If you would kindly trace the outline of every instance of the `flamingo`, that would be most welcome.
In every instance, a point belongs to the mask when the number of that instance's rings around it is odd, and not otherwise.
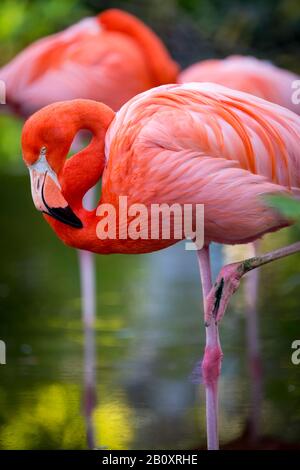
[[[153,31],[133,15],[117,9],[109,9],[94,17],[84,19],[63,31],[37,41],[18,54],[12,61],[0,69],[0,79],[5,82],[7,109],[21,117],[25,118],[46,105],[56,101],[80,98],[88,98],[103,102],[116,111],[131,97],[154,86],[174,81],[178,72],[178,66],[171,58],[163,44]],[[91,253],[79,251],[84,324],[93,324],[95,305],[94,282],[94,267]],[[79,149],[80,143],[76,138],[73,148]]]
[[[151,29],[133,15],[117,9],[109,9],[94,17],[84,19],[63,31],[36,41],[20,53],[9,63],[0,69],[0,79],[4,81],[6,86],[6,109],[22,118],[27,117],[44,106],[56,101],[87,98],[103,102],[116,111],[129,99],[137,94],[154,86],[175,81],[178,71],[178,66],[171,58],[164,45]],[[79,254],[79,263],[82,305],[82,315],[84,326],[85,338],[89,340],[91,334],[89,330],[93,326],[95,315],[95,266],[92,253],[80,249]],[[94,376],[93,368],[90,362],[86,367],[87,401],[86,407],[89,415],[93,399],[91,387]],[[71,150],[79,150],[81,146],[81,139],[76,136]],[[93,447],[91,425],[88,418],[88,439],[90,447]],[[86,207],[92,207],[93,191],[85,200]],[[88,349],[87,357],[91,363],[91,353]]]
[[[291,98],[294,84],[300,77],[291,72],[277,67],[269,62],[248,56],[238,56],[234,55],[221,60],[215,59],[206,60],[193,64],[181,72],[178,77],[178,83],[195,82],[212,82],[252,94],[278,104],[300,114],[300,108]],[[262,399],[262,367],[260,353],[258,328],[257,299],[259,283],[259,270],[254,270],[247,275],[245,285],[246,314],[247,348],[249,361],[250,387],[251,399],[252,403],[249,424],[250,437],[254,442],[259,437],[260,423],[260,406]],[[243,249],[251,255],[257,256],[260,250],[260,241],[256,241],[253,245]]]
[[[34,42],[17,55],[12,61],[0,69],[0,79],[6,83],[6,100],[9,108],[22,117],[26,117],[41,108],[53,102],[79,98],[85,98],[103,102],[116,111],[133,96],[152,87],[174,81],[178,73],[178,66],[172,59],[160,39],[140,20],[127,12],[116,9],[109,9],[94,17],[86,18],[62,31]]]
[[[265,263],[300,250],[300,243],[260,257],[223,267],[214,285],[212,285],[209,252],[210,243],[239,244],[250,242],[292,223],[268,206],[263,198],[270,194],[298,194],[300,183],[300,119],[296,114],[284,108],[248,94],[209,83],[190,83],[179,85],[164,85],[145,92],[131,99],[116,114],[106,105],[88,100],[77,100],[52,104],[37,112],[26,121],[22,133],[22,145],[23,159],[30,172],[34,204],[61,240],[68,245],[97,253],[144,253],[163,249],[177,242],[172,231],[168,239],[163,238],[161,229],[158,239],[123,237],[120,230],[112,237],[99,237],[98,224],[103,218],[102,208],[110,206],[115,208],[118,220],[121,221],[119,197],[127,195],[129,206],[138,202],[149,208],[154,204],[205,204],[205,236],[203,248],[197,251],[202,282],[206,331],[206,344],[202,366],[206,395],[208,449],[218,449],[218,381],[221,369],[222,352],[219,338],[218,325],[232,294],[237,288],[243,274]],[[94,136],[88,147],[66,160],[74,136],[81,129],[89,129]],[[82,197],[102,176],[102,191],[97,210],[87,211],[83,206]],[[141,230],[149,227],[150,216],[140,220]]]
[[[188,67],[178,75],[178,83],[197,82],[213,82],[237,90],[246,92],[262,98],[285,107],[299,114],[299,106],[291,100],[292,92],[292,86],[294,82],[300,79],[298,75],[289,71],[280,68],[267,61],[262,60],[249,56],[241,56],[236,55],[221,59],[211,59],[198,62]]]

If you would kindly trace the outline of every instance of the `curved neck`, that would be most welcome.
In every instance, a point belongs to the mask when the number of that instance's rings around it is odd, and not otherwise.
[[[82,209],[82,200],[87,191],[95,185],[100,179],[102,175],[105,163],[104,145],[106,132],[114,116],[114,112],[109,108],[103,104],[88,100],[77,100],[69,103],[73,104],[66,111],[65,115],[71,134],[72,141],[80,130],[89,130],[92,134],[92,138],[88,146],[65,161],[59,176],[64,196],[73,209]]]
[[[179,67],[172,59],[162,42],[151,29],[147,27],[144,23],[128,13],[117,9],[109,9],[97,16],[102,26],[104,26],[107,30],[116,31],[127,35],[134,39],[143,52],[153,82],[153,86],[170,83],[175,83],[179,72]]]

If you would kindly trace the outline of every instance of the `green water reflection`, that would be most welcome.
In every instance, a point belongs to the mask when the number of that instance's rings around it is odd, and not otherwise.
[[[199,283],[195,257],[180,246],[152,255],[97,257],[98,316],[96,326],[96,384],[97,400],[92,419],[95,430],[95,445],[117,449],[158,448],[194,448],[205,443],[204,412],[204,398],[201,387],[193,377],[193,371],[202,354],[204,337]],[[83,400],[84,393],[83,335],[81,326],[79,290],[76,253],[61,243],[34,209],[31,200],[27,175],[0,176],[0,204],[2,253],[0,273],[1,326],[0,337],[7,343],[7,364],[0,366],[0,449],[81,449],[87,447]],[[260,313],[264,375],[263,431],[291,442],[300,442],[300,366],[293,366],[290,360],[292,341],[300,337],[299,255],[263,268],[260,297]],[[221,441],[225,444],[241,435],[250,412],[249,387],[244,340],[243,295],[238,291],[221,327],[224,357],[221,385]],[[264,248],[274,247],[293,239],[293,232],[286,230],[269,238]],[[214,249],[214,269],[220,264],[220,247]]]

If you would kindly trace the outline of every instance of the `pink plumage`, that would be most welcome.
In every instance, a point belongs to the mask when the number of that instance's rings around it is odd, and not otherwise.
[[[253,96],[213,84],[192,84],[162,86],[139,95],[122,107],[109,128],[106,138],[106,152],[108,164],[103,176],[103,197],[105,198],[105,182],[114,193],[127,194],[131,202],[190,203],[203,203],[205,207],[205,240],[228,244],[249,242],[267,232],[277,229],[285,223],[277,213],[268,208],[263,198],[266,194],[275,193],[297,192],[300,185],[300,120],[298,116],[286,109]]]
[[[293,91],[292,85],[296,80],[300,80],[300,77],[293,73],[275,66],[269,62],[246,56],[231,56],[221,60],[215,59],[206,60],[196,63],[181,72],[178,79],[178,83],[195,82],[213,82],[234,89],[252,94],[285,107],[299,114],[300,114],[299,105],[295,104],[292,99]]]
[[[128,196],[128,206],[140,202],[151,210],[151,204],[205,204],[205,242],[214,241],[227,244],[245,243],[288,224],[278,213],[270,208],[264,199],[266,195],[274,193],[298,194],[300,185],[300,119],[298,115],[284,108],[251,95],[210,83],[189,83],[181,85],[166,85],[149,90],[131,99],[115,114],[105,106],[89,100],[77,100],[50,105],[36,113],[25,123],[22,140],[24,159],[31,166],[39,157],[37,150],[46,146],[49,157],[48,163],[52,169],[59,169],[65,199],[82,222],[83,228],[77,230],[49,217],[47,219],[64,241],[70,245],[101,253],[121,252],[132,253],[150,252],[171,245],[177,241],[172,237],[166,240],[162,235],[157,239],[98,239],[95,228],[99,220],[95,213],[87,211],[82,207],[82,195],[102,177],[102,191],[99,205],[109,203],[119,210],[119,196]],[[67,151],[76,133],[82,128],[89,128],[96,136],[84,151],[65,161]]]
[[[109,9],[94,17],[86,18],[62,31],[34,42],[21,52],[9,63],[0,69],[0,79],[6,83],[7,103],[18,115],[27,116],[52,102],[82,98],[103,102],[115,110],[135,95],[154,86],[175,80],[179,68],[172,59],[161,41],[145,24],[129,13],[114,9]]]

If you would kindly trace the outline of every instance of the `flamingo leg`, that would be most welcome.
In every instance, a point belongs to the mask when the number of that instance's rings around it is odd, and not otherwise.
[[[251,409],[249,423],[249,433],[251,441],[256,442],[260,434],[261,409],[262,399],[262,367],[260,351],[258,313],[258,291],[260,275],[260,269],[256,269],[251,271],[246,275],[245,280],[244,288],[246,304],[246,341],[250,381],[250,389]],[[260,243],[257,240],[253,245],[254,256],[258,256]]]
[[[95,254],[84,250],[77,250],[78,256],[80,277],[81,305],[82,319],[84,331],[84,413],[86,425],[87,443],[90,449],[95,448],[95,437],[93,421],[93,412],[96,405],[95,348],[95,335],[94,326],[96,314],[96,289],[95,282],[96,278],[95,261]],[[95,197],[95,188],[91,188],[84,198],[84,205],[88,210],[93,208]],[[85,146],[81,136],[77,135],[71,149],[75,152],[78,152]]]
[[[80,277],[81,292],[82,312],[82,318],[84,327],[90,327],[94,326],[95,316],[95,258],[94,254],[87,251],[82,250],[78,250]]]
[[[219,337],[218,326],[214,321],[206,328],[206,343],[202,367],[202,372],[205,385],[206,399],[206,414],[207,436],[207,446],[208,450],[219,450],[218,421],[218,381],[221,369],[222,353]],[[206,246],[197,252],[202,285],[204,310],[205,312],[207,307],[206,300],[208,295],[212,288],[211,271],[209,251],[209,246]]]
[[[86,425],[87,443],[90,449],[95,449],[95,437],[93,421],[93,412],[96,405],[96,388],[95,365],[95,333],[94,329],[96,306],[96,297],[95,280],[96,276],[95,269],[95,255],[90,252],[82,250],[78,250],[79,266],[80,276],[81,294],[82,318],[84,330],[84,412]],[[87,206],[92,206],[95,191],[93,190],[85,196]]]
[[[247,273],[259,267],[274,261],[296,253],[300,251],[300,241],[293,244],[265,254],[260,256],[255,256],[243,261],[230,264],[222,268],[215,282],[206,299],[205,319],[206,325],[210,325],[213,323],[218,323],[223,317],[231,297],[238,288],[242,277]]]
[[[95,318],[96,301],[95,286],[95,255],[90,252],[82,250],[78,250],[79,264],[80,277],[82,313],[82,320],[85,328],[93,326]],[[85,136],[84,131],[76,135],[72,145],[72,152],[79,152],[84,148],[85,144],[84,140]],[[95,188],[91,188],[84,197],[83,204],[86,209],[89,210],[93,209],[95,198]]]

